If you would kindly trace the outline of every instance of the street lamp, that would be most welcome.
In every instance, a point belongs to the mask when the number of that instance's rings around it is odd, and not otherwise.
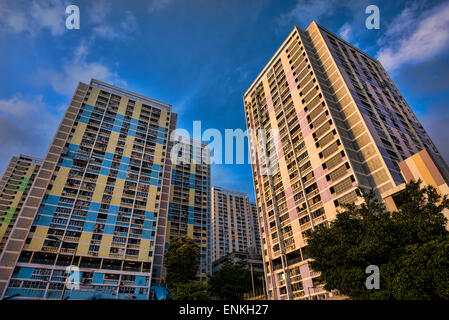
[[[255,296],[255,291],[254,278],[253,269],[253,265],[250,261],[250,268],[251,274],[252,286],[253,296]]]

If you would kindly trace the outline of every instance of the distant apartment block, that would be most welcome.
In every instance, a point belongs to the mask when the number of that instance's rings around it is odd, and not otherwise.
[[[250,203],[246,194],[229,190],[219,187],[212,187],[212,202],[211,225],[211,253],[212,263],[232,252],[256,252],[259,239],[259,234],[257,226],[252,225],[253,220],[252,218],[253,210],[251,210]]]
[[[18,215],[40,167],[43,160],[24,155],[12,157],[0,181],[0,255],[2,251]]]
[[[267,134],[265,140],[259,134],[250,139],[256,202],[259,216],[267,291],[269,299],[299,299],[324,298],[330,295],[317,283],[318,274],[309,268],[308,259],[303,250],[307,244],[304,232],[321,224],[325,224],[334,219],[341,204],[363,201],[356,188],[374,189],[379,197],[405,182],[398,163],[425,149],[442,170],[448,171],[446,163],[380,63],[314,22],[305,31],[295,27],[243,96],[248,129],[278,132],[280,136]]]
[[[210,221],[211,193],[210,160],[210,151],[206,144],[179,136],[174,141],[172,156],[172,171],[170,197],[168,216],[166,242],[168,247],[170,240],[175,237],[187,236],[193,239],[200,249],[201,255],[197,279],[201,280],[207,277],[210,258],[208,246],[208,236]]]
[[[249,228],[251,239],[250,243],[252,244],[249,250],[249,251],[253,251],[253,254],[256,255],[260,256],[262,253],[261,248],[260,235],[259,222],[257,210],[257,205],[253,202],[249,202]]]
[[[159,284],[161,280],[172,171],[169,155],[172,145],[169,141],[170,132],[175,129],[177,117],[169,105],[93,79],[88,85],[80,82],[62,119],[21,210],[17,217],[0,259],[0,297],[14,296],[18,299],[89,299],[95,297],[122,299],[147,299],[150,285]],[[69,264],[78,267],[81,273],[80,290],[65,290],[66,268]]]

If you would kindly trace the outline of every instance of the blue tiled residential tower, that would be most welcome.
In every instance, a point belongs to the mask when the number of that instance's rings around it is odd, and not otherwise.
[[[26,200],[17,218],[0,259],[0,298],[13,296],[17,299],[88,299],[93,298],[130,299],[147,299],[150,286],[161,282],[171,177],[171,163],[168,157],[171,147],[168,136],[175,129],[177,116],[171,112],[171,106],[93,79],[89,84],[79,84],[56,133]],[[70,265],[80,268],[80,289],[70,290],[65,286],[66,269]]]

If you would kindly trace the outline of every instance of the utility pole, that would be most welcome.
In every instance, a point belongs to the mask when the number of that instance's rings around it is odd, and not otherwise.
[[[255,290],[254,279],[253,270],[253,266],[251,262],[250,263],[251,278],[252,282],[253,296],[255,296]]]

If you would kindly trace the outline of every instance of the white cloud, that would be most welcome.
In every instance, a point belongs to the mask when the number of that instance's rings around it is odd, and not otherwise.
[[[103,39],[112,40],[116,39],[125,40],[130,34],[138,32],[138,28],[137,19],[131,11],[120,12],[119,18],[118,19],[113,16],[114,13],[111,2],[103,0],[99,1],[95,1],[92,5],[92,7],[87,16],[88,20],[92,28],[94,37],[105,38]]]
[[[345,40],[349,42],[350,42],[352,35],[352,28],[350,24],[349,23],[345,23],[338,31],[339,36],[343,38]]]
[[[0,100],[0,113],[5,114],[16,116],[23,116],[29,112],[35,112],[38,105],[42,105],[42,96],[37,96],[34,100],[29,102],[24,100],[21,95],[16,94],[7,100]]]
[[[65,29],[65,10],[66,6],[64,6],[62,1],[40,1],[34,1],[31,7],[31,15],[36,23],[43,28],[49,29],[52,35],[60,35],[64,33]]]
[[[385,38],[394,38],[403,35],[408,34],[403,32],[410,26],[410,24],[414,19],[416,12],[421,9],[419,5],[415,3],[415,4],[410,7],[405,8],[394,20],[391,24],[388,24],[388,28],[385,34]]]
[[[292,23],[299,24],[298,26],[301,28],[305,28],[309,26],[312,21],[318,21],[321,17],[329,15],[333,13],[335,9],[335,5],[339,2],[336,0],[297,0],[295,6],[287,13],[283,14],[279,17],[278,22],[281,25],[288,25]]]
[[[65,1],[51,0],[35,0],[31,2],[27,1],[7,1],[0,2],[0,30],[2,30],[14,33],[26,32],[32,35],[36,35],[39,31],[47,30],[54,36],[62,35],[65,31],[65,7],[66,9]]]
[[[97,61],[89,61],[87,57],[89,49],[86,44],[82,44],[77,47],[72,58],[72,59],[64,61],[61,68],[61,71],[49,70],[40,70],[37,74],[38,79],[47,78],[54,91],[63,95],[71,96],[76,87],[79,82],[89,83],[92,78],[96,79],[123,87],[127,86],[126,82],[120,78],[116,72],[112,71],[109,67],[102,63]]]
[[[4,0],[0,0],[0,31],[16,33],[25,32],[36,36],[39,32],[46,31],[50,32],[54,36],[60,36],[66,32],[65,22],[67,16],[65,12],[66,7],[71,4],[68,0],[33,0],[32,2],[25,0],[10,1]],[[138,32],[138,28],[137,19],[131,11],[119,12],[116,17],[111,2],[103,0],[89,2],[89,7],[80,7],[81,23],[81,28],[90,28],[92,32],[92,37],[97,37],[110,40],[117,39],[123,40],[133,33]],[[89,8],[89,10],[81,10],[84,8]]]
[[[26,154],[39,157],[44,156],[64,111],[61,107],[54,108],[52,113],[49,106],[44,103],[42,96],[37,96],[29,98],[24,97],[19,92],[7,99],[0,99],[0,148],[4,156],[0,158],[0,170],[3,171],[12,155]]]
[[[149,0],[148,11],[151,13],[155,13],[160,11],[164,9],[170,5],[173,1],[174,0],[151,0],[150,2]]]
[[[90,9],[87,13],[87,16],[90,22],[94,24],[102,24],[106,21],[106,17],[112,12],[112,6],[111,2],[102,0],[104,1],[93,1],[91,5]]]
[[[138,26],[137,21],[135,17],[131,11],[125,11],[125,12],[121,21],[113,25],[106,22],[106,21],[95,26],[94,25],[93,31],[96,36],[109,40],[118,39],[124,40],[132,33],[138,32]]]
[[[405,9],[393,22],[390,26],[385,37],[381,43],[386,43],[378,52],[377,57],[386,69],[390,71],[397,69],[403,65],[424,62],[436,56],[449,47],[449,3],[444,3],[432,9],[421,13],[415,7]]]
[[[28,20],[25,15],[21,12],[5,9],[7,8],[0,7],[0,20],[4,22],[2,24],[1,22],[2,29],[6,29],[11,31],[15,33],[25,31],[28,27]]]

